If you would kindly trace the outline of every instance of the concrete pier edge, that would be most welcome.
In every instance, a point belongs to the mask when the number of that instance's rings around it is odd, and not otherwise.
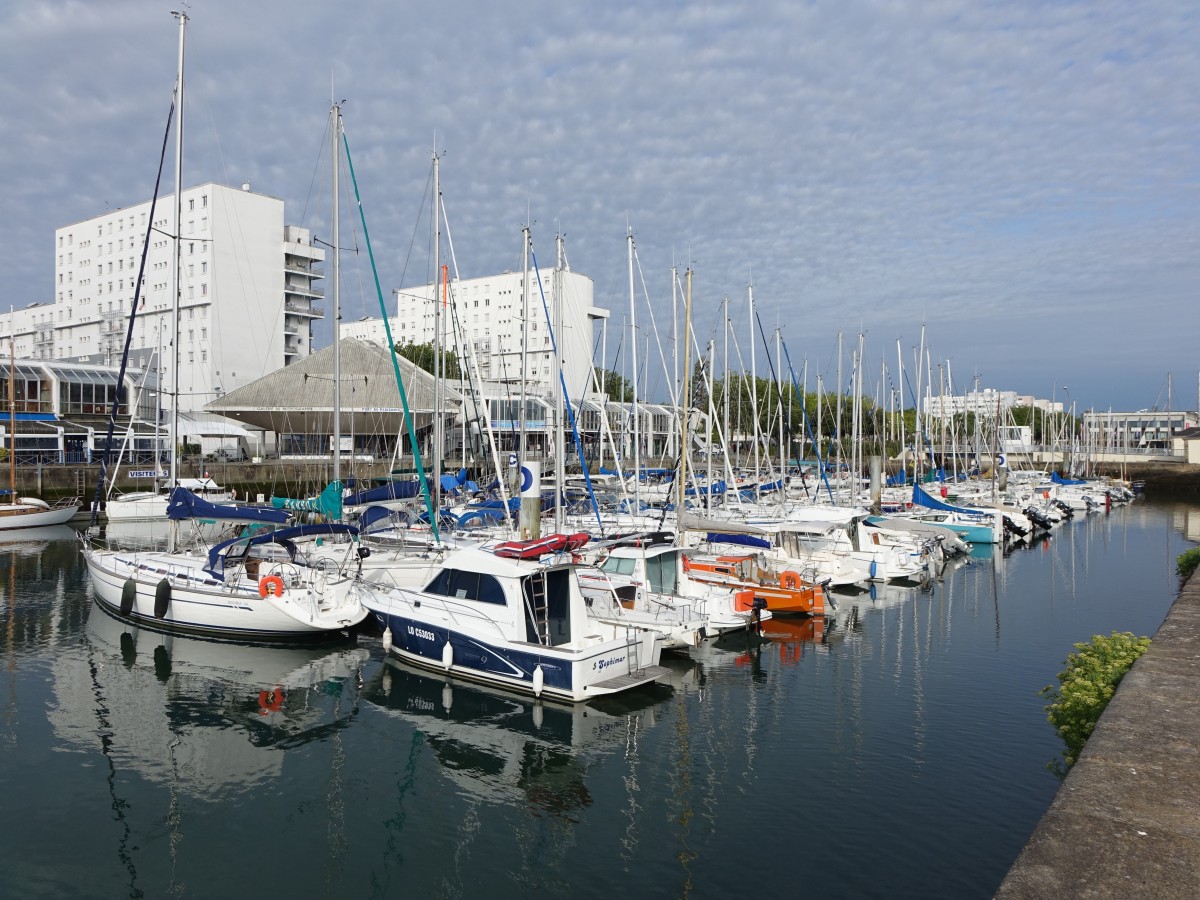
[[[1200,575],[1199,571],[1182,588],[1150,646],[1123,679],[1083,751],[995,895],[1000,900],[1031,898],[1200,898]]]

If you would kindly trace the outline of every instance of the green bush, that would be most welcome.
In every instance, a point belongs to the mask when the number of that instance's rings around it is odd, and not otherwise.
[[[1121,680],[1133,663],[1152,643],[1148,637],[1137,638],[1130,632],[1114,632],[1109,636],[1094,635],[1090,643],[1077,643],[1065,662],[1065,669],[1057,675],[1059,685],[1046,687],[1041,692],[1053,702],[1045,707],[1050,722],[1065,743],[1062,760],[1053,761],[1049,766],[1062,778],[1074,763]]]
[[[1177,558],[1177,572],[1182,581],[1186,581],[1194,572],[1200,564],[1200,547],[1195,547],[1180,554]]]

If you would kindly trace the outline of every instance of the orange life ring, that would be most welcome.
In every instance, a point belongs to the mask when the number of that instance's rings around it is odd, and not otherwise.
[[[266,690],[260,691],[258,701],[260,709],[260,715],[266,715],[270,712],[275,712],[281,710],[285,697],[282,686],[278,685],[272,690]]]
[[[781,576],[780,582],[783,589],[790,591],[796,590],[801,578],[794,572],[790,571],[786,571]]]
[[[263,577],[260,581],[259,586],[260,596],[265,599],[268,595],[273,593],[274,597],[282,597],[285,590],[285,586],[281,577],[277,575],[269,575]]]

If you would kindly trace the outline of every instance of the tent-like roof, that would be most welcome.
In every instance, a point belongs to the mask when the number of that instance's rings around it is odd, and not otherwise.
[[[244,422],[259,428],[282,433],[333,434],[334,350],[332,345],[238,389],[206,405],[204,410]],[[346,434],[398,434],[404,426],[402,406],[393,371],[393,353],[377,343],[355,338],[344,338],[340,341],[341,385],[341,433]],[[397,357],[408,403],[418,429],[429,426],[434,415],[435,378],[403,357]],[[462,403],[462,395],[447,383],[442,386],[442,410],[445,416],[455,416]]]

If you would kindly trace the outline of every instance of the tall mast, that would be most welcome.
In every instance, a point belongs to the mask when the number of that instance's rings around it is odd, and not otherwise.
[[[562,502],[566,460],[565,431],[566,406],[570,401],[564,394],[564,382],[562,374],[563,308],[564,275],[566,264],[564,242],[561,233],[556,236],[556,261],[552,301],[553,305],[554,333],[553,344],[556,357],[553,368],[561,375],[555,382],[555,478],[556,494],[554,519],[556,531],[562,531],[565,525],[564,511]]]
[[[634,480],[635,507],[640,512],[640,481],[641,477],[640,434],[640,417],[638,407],[639,388],[638,383],[638,363],[636,343],[636,321],[633,260],[634,244],[631,226],[627,234],[628,262],[628,276],[630,307],[631,347],[634,351],[629,354],[632,362],[632,388],[633,392],[632,403],[633,420]]]
[[[529,255],[531,244],[531,231],[527,224],[523,229],[523,262],[520,355],[520,396],[518,446],[518,477],[520,467],[525,461],[527,413],[526,408],[528,360],[529,314]]]
[[[17,502],[17,495],[15,477],[16,434],[15,399],[15,318],[12,306],[10,304],[10,370],[8,384],[8,398],[10,414],[8,449],[10,476],[10,503],[15,506]]]
[[[172,332],[171,337],[172,357],[170,377],[171,381],[172,419],[171,436],[175,445],[172,449],[169,483],[172,489],[178,484],[178,450],[180,441],[179,422],[179,366],[181,356],[178,337],[179,333],[181,293],[181,259],[182,251],[181,228],[181,189],[184,124],[184,87],[185,33],[188,16],[183,11],[172,11],[179,24],[179,34],[176,91],[177,125],[176,129],[174,215],[175,246],[173,280]],[[177,534],[173,522],[169,534],[168,550],[174,553]]]
[[[755,501],[761,500],[761,491],[759,435],[759,411],[757,399],[756,357],[755,352],[756,343],[755,330],[756,323],[752,283],[748,288],[749,327],[750,337],[750,362],[751,412],[754,468],[755,490]]]
[[[340,192],[339,172],[340,153],[339,142],[342,125],[339,105],[335,103],[331,108],[332,214],[331,240],[332,246],[332,260],[333,358],[333,478],[335,482],[341,480],[341,435],[340,418],[341,396],[340,327]]]
[[[433,461],[433,482],[435,495],[440,495],[444,447],[443,390],[443,374],[444,360],[442,347],[444,326],[443,298],[439,294],[439,285],[444,277],[440,257],[441,207],[440,182],[440,159],[435,148],[433,159],[433,204],[434,246],[433,250],[435,277],[433,294],[434,306],[433,370],[434,380]]]
[[[678,497],[676,518],[677,525],[681,525],[686,496],[687,467],[689,447],[688,435],[690,396],[690,327],[692,304],[692,286],[693,274],[690,265],[685,274],[686,291],[685,296],[683,361],[682,362],[683,378],[680,405],[682,445],[680,455]]]

